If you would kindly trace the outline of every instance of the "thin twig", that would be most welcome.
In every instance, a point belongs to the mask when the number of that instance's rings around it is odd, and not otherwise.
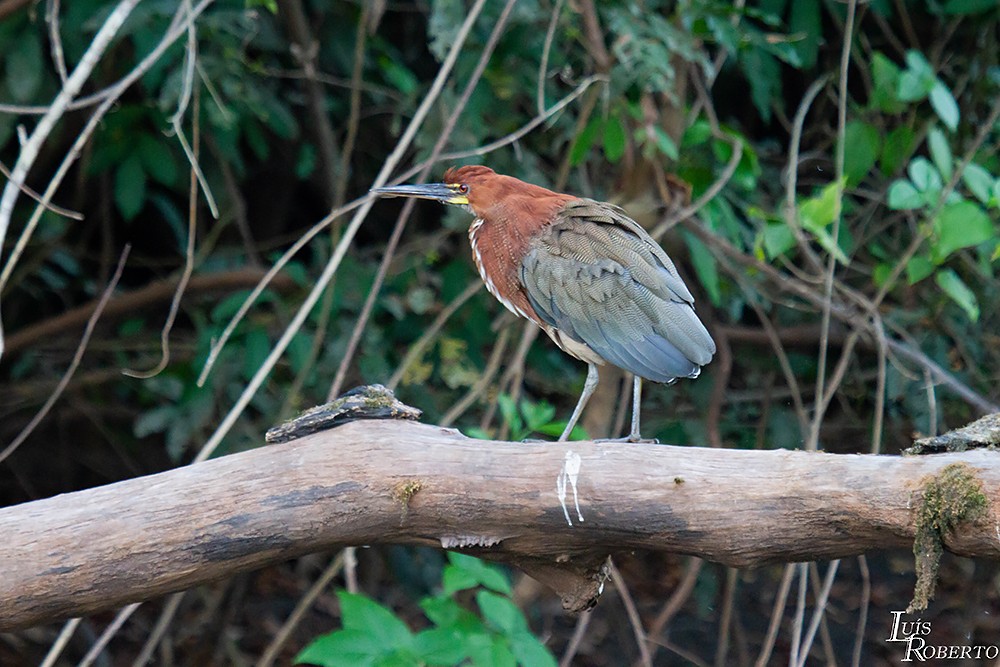
[[[344,571],[345,587],[347,591],[353,594],[357,594],[360,590],[357,577],[357,556],[356,547],[347,547],[343,550],[344,560]]]
[[[929,370],[924,368],[924,379],[928,405],[928,430],[926,435],[932,437],[937,435],[937,404],[934,384]]]
[[[342,568],[344,563],[344,555],[341,551],[330,563],[305,594],[300,598],[292,612],[276,633],[256,664],[256,667],[269,667],[273,664],[284,645],[314,602],[325,589]]]
[[[838,246],[842,219],[843,180],[846,149],[846,123],[848,88],[848,76],[857,0],[849,0],[848,5],[841,56],[838,90],[838,127],[835,163],[835,181],[838,185],[836,213],[833,223],[832,244],[827,263],[823,292],[823,301],[821,313],[821,337],[817,367],[815,412],[804,448],[813,452],[818,448],[820,427],[823,421],[827,399],[825,382],[833,292],[833,284],[837,261],[834,251]],[[846,359],[851,346],[846,344],[842,359]]]
[[[830,632],[827,614],[825,613],[820,617],[819,631],[826,663],[829,667],[836,667],[837,664],[833,642]],[[816,561],[809,562],[810,580],[811,590],[815,600],[821,596],[822,583],[819,578],[819,571]]]
[[[649,641],[653,644],[651,648],[651,658],[655,657],[656,647],[660,645],[661,637],[672,619],[678,613],[690,596],[693,591],[701,569],[704,563],[702,559],[692,556],[688,560],[685,572],[679,583],[651,625],[648,634]]]
[[[799,584],[795,615],[793,621],[791,647],[789,659],[789,663],[790,667],[797,667],[798,656],[800,651],[803,630],[805,622],[806,600],[808,585],[808,563],[799,563],[794,566],[798,572]]]
[[[585,635],[591,619],[596,610],[589,610],[581,613],[578,618],[574,631],[559,663],[559,667],[570,667],[572,664],[581,643]]]
[[[361,12],[355,34],[354,58],[351,80],[351,91],[346,135],[341,150],[339,172],[334,193],[334,207],[340,207],[343,203],[346,196],[347,185],[349,180],[351,161],[360,124],[362,82],[367,36],[366,28],[372,7],[369,3],[362,3]],[[314,78],[316,72],[312,71]]]
[[[344,235],[314,286],[280,338],[230,410],[195,458],[195,462],[207,459],[215,450],[247,406],[301,327],[339,267],[349,245],[366,217],[374,202],[373,197],[366,197],[345,231]],[[384,184],[409,147],[432,106],[439,96],[475,21],[485,4],[485,0],[477,0],[460,28],[454,42],[427,95],[419,106],[406,130],[376,177],[372,187],[378,187]]]
[[[800,433],[803,438],[808,431],[809,420],[798,381],[792,368],[791,363],[775,328],[764,309],[757,301],[742,276],[738,276],[736,281],[746,297],[746,301],[755,312],[765,332],[775,354],[785,380],[789,388],[800,427]]]
[[[99,123],[104,116],[121,94],[155,64],[165,50],[184,33],[188,24],[194,21],[214,0],[203,0],[189,12],[184,20],[176,21],[153,50],[109,91],[108,95],[91,116],[50,180],[43,195],[41,204],[36,206],[0,275],[0,293],[7,283],[45,208]],[[10,218],[10,210],[5,214],[0,200],[0,246],[2,244]],[[0,357],[3,353],[3,339],[2,320],[0,320]],[[114,14],[126,3],[124,2],[112,13]],[[26,169],[20,178],[22,182],[26,173]],[[17,165],[11,174],[17,174]],[[5,188],[4,197],[8,194]],[[57,100],[63,96],[61,92]],[[79,70],[83,63],[74,72]],[[11,186],[13,179],[7,187]]]
[[[82,619],[78,617],[69,620],[65,623],[58,636],[41,663],[39,667],[53,667],[78,627]]]
[[[120,279],[130,251],[130,246],[126,245],[121,253],[117,267],[108,285],[103,292],[92,314],[89,319],[72,360],[69,366],[47,400],[31,420],[5,449],[0,454],[0,463],[8,457],[25,441],[46,416],[65,390],[82,360],[84,354],[97,323],[105,307]]]
[[[855,640],[852,656],[852,667],[859,667],[861,663],[861,656],[863,647],[871,596],[871,583],[870,572],[867,563],[866,556],[862,554],[858,556],[858,562],[859,568],[862,578],[862,589],[859,614]]]
[[[770,659],[783,617],[796,567],[795,564],[790,563],[785,565],[783,574],[772,610],[767,634],[759,655],[754,667],[765,667],[770,664]]]
[[[665,217],[651,232],[651,236],[655,239],[659,239],[674,226],[683,220],[695,214],[717,195],[732,178],[742,158],[744,143],[740,138],[724,135],[723,139],[730,140],[732,151],[730,159],[720,176],[691,204]]]
[[[421,335],[410,347],[394,373],[386,383],[386,387],[393,391],[397,387],[410,366],[420,358],[428,346],[436,337],[447,321],[453,314],[483,287],[482,281],[474,280],[467,285],[465,289],[443,308]]]
[[[148,379],[156,376],[166,368],[170,360],[169,336],[178,313],[182,297],[194,270],[195,258],[195,244],[197,233],[198,169],[198,158],[200,150],[200,97],[196,91],[194,95],[193,128],[193,145],[190,156],[191,167],[189,180],[188,235],[185,251],[185,263],[165,321],[161,330],[160,341],[161,354],[160,359],[154,367],[147,371],[124,369],[123,374],[132,378]],[[179,137],[182,137],[179,117],[183,112],[179,109],[173,120]],[[193,64],[197,54],[192,50],[188,56]],[[188,49],[195,49],[193,40]],[[190,0],[186,0],[184,4],[189,7]],[[190,68],[193,77],[194,68],[192,64]],[[190,29],[192,36],[194,29],[193,24]]]
[[[141,602],[131,604],[124,608],[104,631],[80,662],[78,663],[78,667],[88,667],[98,659],[110,641],[120,628],[121,626],[142,603]]]
[[[152,631],[143,646],[139,654],[133,662],[131,667],[144,667],[152,657],[153,652],[159,644],[173,619],[186,592],[186,590],[170,595]]]
[[[806,239],[799,220],[796,205],[796,191],[799,161],[799,155],[802,131],[806,117],[814,99],[825,86],[829,77],[823,76],[814,82],[807,90],[800,103],[793,121],[792,132],[789,142],[789,155],[786,170],[786,187],[784,207],[784,215],[786,224],[793,232],[800,248],[811,265],[818,270],[822,269],[821,263]]]
[[[818,628],[825,612],[827,601],[841,561],[838,559],[831,562],[828,568],[822,589],[815,603],[813,613],[809,627],[796,659],[796,667],[804,667],[807,658]]]
[[[482,375],[469,389],[464,396],[447,411],[438,422],[440,426],[445,427],[449,426],[465,412],[487,389],[498,371],[509,342],[511,327],[506,325],[500,332]]]
[[[67,104],[78,94],[115,36],[139,0],[122,0],[110,13],[81,58],[79,63],[36,126],[29,138],[22,146],[8,181],[0,198],[0,247],[3,243],[20,189],[37,157],[42,146],[60,118],[65,113]]]
[[[23,193],[43,206],[48,210],[58,215],[79,221],[84,219],[84,214],[64,208],[50,202],[44,202],[41,195],[26,184],[21,184],[20,188]],[[0,173],[9,180],[13,177],[8,167],[0,160]]]
[[[539,64],[537,83],[537,106],[538,116],[545,115],[545,82],[550,52],[554,38],[556,26],[563,6],[564,0],[557,0],[552,12],[546,34],[541,58]]]
[[[735,593],[738,581],[738,569],[731,567],[727,567],[721,615],[718,634],[716,657],[714,663],[715,667],[724,667],[728,664],[727,660],[729,645],[729,637],[734,611]]]
[[[647,637],[642,625],[636,606],[624,580],[613,562],[609,557],[608,562],[611,578],[622,599],[628,617],[639,649],[641,664],[645,667],[652,667],[652,661],[647,642]]]
[[[46,7],[45,20],[49,28],[50,50],[53,61],[62,86],[66,84],[68,80],[68,71],[66,66],[60,31],[60,0],[48,0]]]
[[[338,367],[337,373],[328,393],[327,400],[333,400],[339,393],[349,364],[352,360],[362,334],[366,326],[397,246],[411,214],[415,207],[415,200],[409,199],[403,207],[397,220],[362,310],[357,319],[345,352]],[[496,23],[473,72],[467,82],[462,94],[452,110],[432,149],[430,156],[425,162],[425,166],[418,175],[418,180],[424,180],[429,170],[451,135],[474,90],[483,74],[508,20],[516,0],[508,0]]]

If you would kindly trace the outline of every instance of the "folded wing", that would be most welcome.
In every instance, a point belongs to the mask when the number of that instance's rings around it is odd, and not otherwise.
[[[520,278],[530,302],[540,318],[564,335],[587,346],[610,363],[652,381],[669,382],[681,377],[696,377],[717,351],[713,340],[695,313],[692,296],[667,255],[643,229],[616,206],[581,198],[565,206],[558,220],[533,239],[520,268]]]

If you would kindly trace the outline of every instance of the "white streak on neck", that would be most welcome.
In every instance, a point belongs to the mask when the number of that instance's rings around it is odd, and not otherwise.
[[[504,306],[509,310],[520,317],[531,320],[525,312],[503,296],[501,294],[491,276],[487,273],[479,243],[478,234],[484,222],[484,218],[476,218],[470,227],[468,232],[474,260],[479,273],[489,292]]]

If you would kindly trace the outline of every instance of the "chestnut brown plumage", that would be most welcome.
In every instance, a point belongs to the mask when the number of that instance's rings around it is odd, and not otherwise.
[[[670,384],[681,377],[695,378],[716,353],[715,343],[694,311],[694,299],[668,256],[646,231],[616,205],[559,193],[500,174],[482,165],[447,170],[442,183],[377,188],[371,192],[383,196],[417,197],[465,207],[476,217],[468,230],[475,263],[489,291],[508,309],[540,326],[561,349],[588,364],[588,375],[580,398],[560,440],[567,439],[598,382],[598,366],[609,363],[634,374],[632,423],[629,440],[639,441],[641,379]]]

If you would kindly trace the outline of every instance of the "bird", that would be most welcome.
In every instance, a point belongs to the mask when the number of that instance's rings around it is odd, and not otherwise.
[[[617,205],[561,193],[508,176],[480,164],[449,168],[439,183],[393,185],[370,190],[375,196],[420,198],[463,207],[475,217],[468,230],[474,263],[489,292],[507,309],[539,326],[561,350],[589,365],[584,388],[559,440],[567,441],[599,381],[598,367],[609,363],[633,374],[633,406],[629,442],[644,442],[639,431],[642,379],[670,385],[680,378],[696,378],[716,353],[716,344],[694,310],[694,298],[667,254],[639,224]]]

